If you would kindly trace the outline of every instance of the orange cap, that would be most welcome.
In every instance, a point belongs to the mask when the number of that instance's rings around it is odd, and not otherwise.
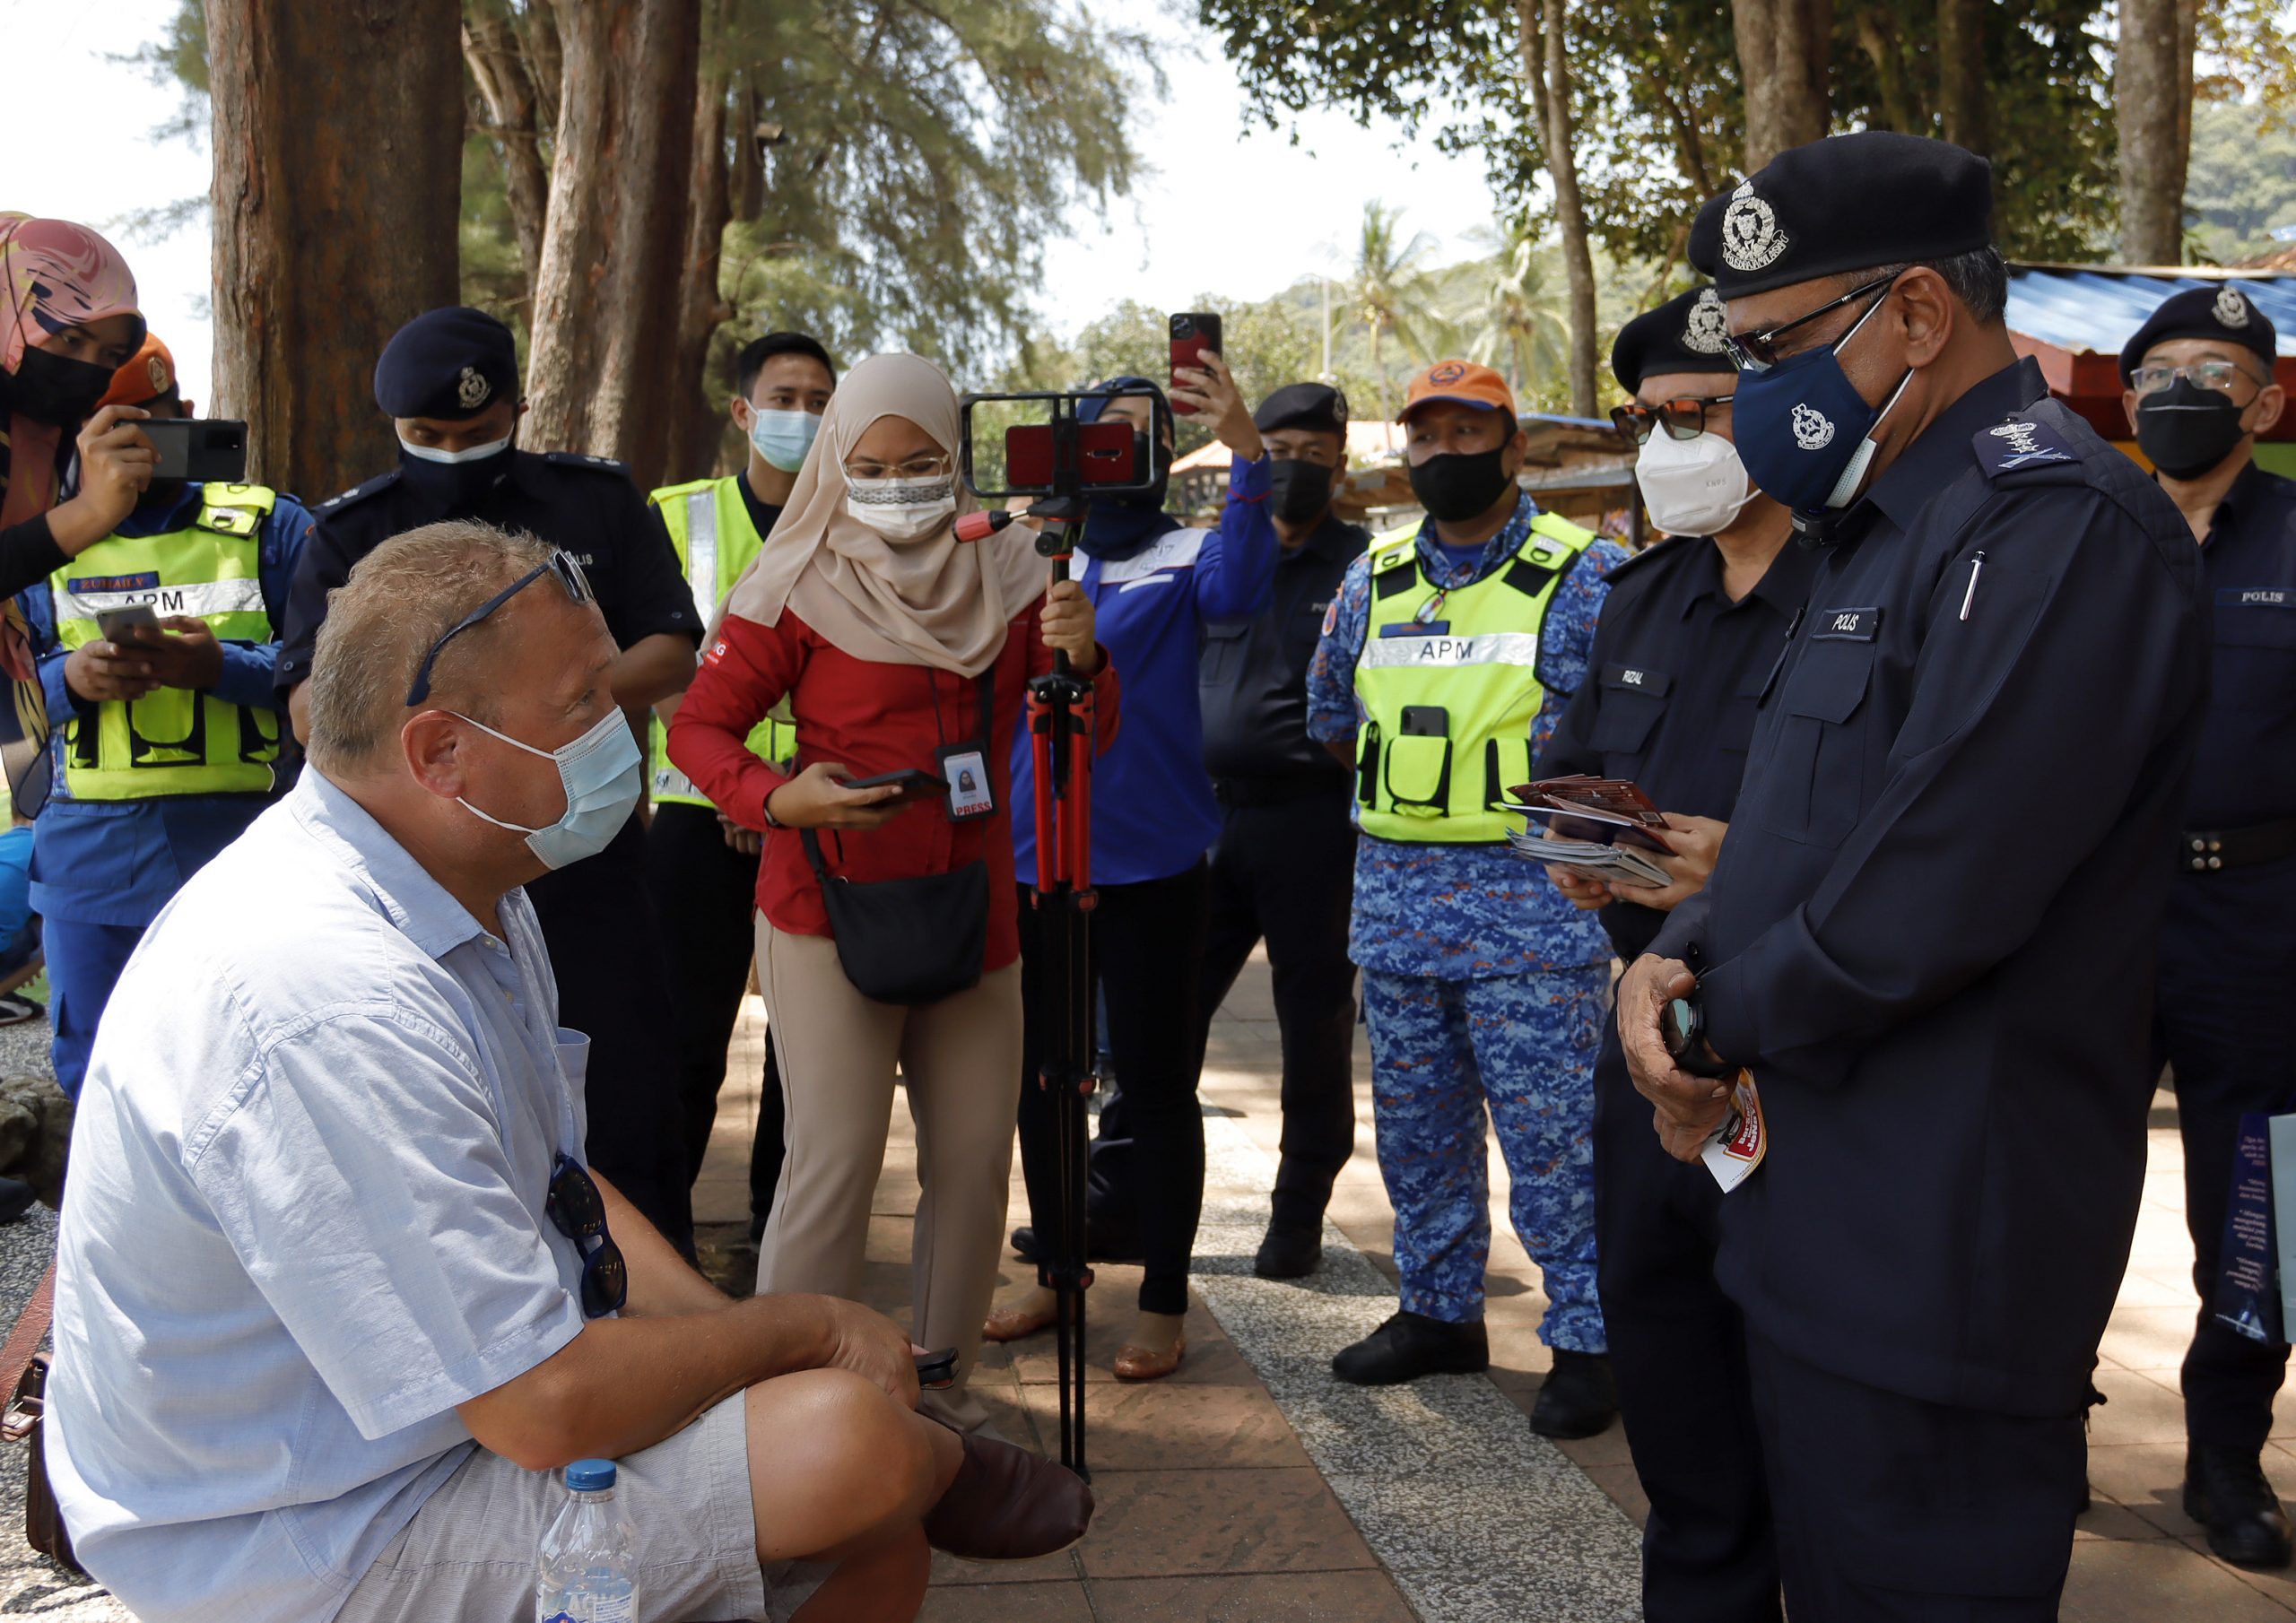
[[[110,386],[99,403],[99,407],[116,404],[142,407],[176,386],[177,376],[171,352],[155,334],[148,333],[137,352],[114,374]]]
[[[1486,409],[1503,410],[1511,420],[1516,414],[1516,404],[1510,387],[1501,375],[1491,368],[1462,360],[1448,360],[1436,362],[1413,378],[1405,404],[1397,420],[1406,421],[1414,409],[1430,402],[1450,401]]]

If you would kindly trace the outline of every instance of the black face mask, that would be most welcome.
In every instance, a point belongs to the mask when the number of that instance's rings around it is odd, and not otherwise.
[[[1273,516],[1292,525],[1305,525],[1325,513],[1331,500],[1335,468],[1301,459],[1289,458],[1272,461],[1270,467],[1268,502]]]
[[[415,456],[402,444],[399,456],[402,483],[446,514],[467,511],[483,498],[510,472],[516,448],[515,433],[500,450],[485,456],[456,463],[439,463]]]
[[[1480,454],[1444,453],[1409,467],[1409,477],[1413,494],[1429,514],[1439,522],[1461,523],[1487,513],[1514,484],[1513,477],[1503,468],[1504,446]]]
[[[74,360],[28,344],[6,390],[12,409],[39,422],[61,429],[75,430],[95,412],[97,403],[109,387],[114,370],[91,362]]]
[[[2135,415],[2135,431],[2140,448],[2161,473],[2175,480],[2196,479],[2215,468],[2230,456],[2246,434],[2239,421],[2245,409],[2222,392],[2201,388],[2187,378],[2177,378],[2167,390],[2141,398]]]

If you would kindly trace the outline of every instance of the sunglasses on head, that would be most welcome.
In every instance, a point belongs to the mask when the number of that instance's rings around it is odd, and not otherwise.
[[[406,706],[411,708],[422,703],[430,694],[433,666],[443,649],[456,637],[485,621],[521,590],[548,574],[555,577],[571,602],[578,604],[593,601],[593,593],[578,562],[567,551],[554,549],[544,563],[535,567],[462,618],[429,647],[407,693]]]
[[[1649,407],[1633,402],[1613,408],[1610,418],[1620,437],[1631,447],[1646,445],[1655,429],[1661,426],[1671,438],[1681,440],[1693,439],[1704,431],[1708,407],[1726,406],[1734,396],[1677,397]]]
[[[561,1233],[574,1241],[585,1257],[580,1284],[583,1312],[589,1318],[622,1310],[627,1299],[627,1262],[608,1231],[603,1198],[595,1182],[579,1164],[562,1151],[556,1156],[546,1200],[546,1213]]]

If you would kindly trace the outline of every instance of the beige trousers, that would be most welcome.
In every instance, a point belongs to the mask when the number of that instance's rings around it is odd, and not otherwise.
[[[845,976],[831,938],[784,933],[758,918],[758,957],[785,1095],[786,1151],[774,1205],[761,1246],[758,1292],[813,1292],[858,1299],[874,1193],[883,1167],[898,1064],[915,1125],[920,1188],[912,1248],[913,1340],[930,1350],[958,1350],[958,1384],[925,1396],[927,1409],[970,1430],[988,1417],[967,1387],[996,1283],[1005,1222],[1021,1068],[1022,1009],[1018,963],[986,976],[975,988],[920,1008],[884,1004],[863,997]]]

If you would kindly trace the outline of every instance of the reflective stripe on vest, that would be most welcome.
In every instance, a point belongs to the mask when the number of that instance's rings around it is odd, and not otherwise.
[[[728,477],[658,490],[649,499],[659,508],[705,627],[713,627],[726,594],[763,547],[735,477]],[[657,716],[648,719],[649,770],[654,801],[709,807],[711,803],[669,759],[666,753],[666,728]],[[795,754],[794,727],[787,721],[786,700],[772,717],[752,729],[747,744],[761,759],[779,765]]]
[[[260,486],[204,486],[202,509],[188,527],[157,536],[108,536],[65,563],[49,577],[59,644],[68,652],[103,638],[98,616],[134,603],[150,603],[159,615],[200,618],[218,640],[258,646],[276,639],[258,577],[261,526],[274,504],[274,492]],[[188,794],[263,794],[274,787],[282,717],[269,707],[235,706],[209,694],[161,688],[135,701],[108,701],[66,721],[61,743],[66,794],[84,801],[123,801]]]
[[[1363,716],[1356,747],[1360,827],[1377,838],[1409,843],[1497,843],[1516,824],[1491,807],[1530,777],[1530,733],[1545,695],[1538,667],[1544,617],[1556,588],[1596,538],[1592,534],[1549,514],[1539,514],[1517,552],[1501,568],[1466,586],[1442,592],[1428,578],[1416,550],[1417,525],[1375,540],[1371,551],[1372,593],[1364,645],[1356,665],[1355,686]]]

